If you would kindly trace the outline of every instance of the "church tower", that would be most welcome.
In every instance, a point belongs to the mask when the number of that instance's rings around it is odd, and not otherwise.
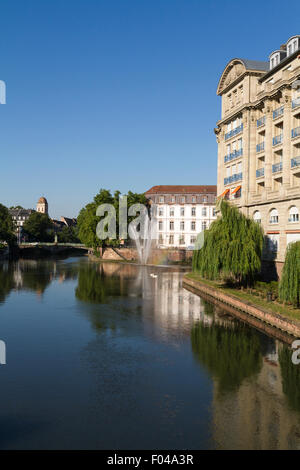
[[[40,197],[37,204],[37,212],[45,214],[49,215],[48,214],[48,203],[45,197]]]

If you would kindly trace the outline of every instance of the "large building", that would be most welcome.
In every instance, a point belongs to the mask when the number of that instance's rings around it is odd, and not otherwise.
[[[216,186],[154,186],[145,193],[151,204],[156,206],[157,231],[158,235],[157,244],[158,248],[168,248],[172,247],[185,248],[193,248],[195,244],[197,235],[209,227],[211,223],[216,217],[215,211],[216,191]]]
[[[252,61],[243,59],[232,59],[225,68],[219,81],[217,94],[222,97],[222,114],[215,130],[218,144],[218,196],[222,196],[234,202],[241,209],[243,213],[261,223],[265,233],[267,242],[265,256],[283,263],[287,244],[300,239],[300,222],[299,218],[300,206],[300,36],[293,36],[287,42],[269,56],[269,60],[265,62]]]
[[[23,235],[23,227],[24,223],[28,220],[30,216],[34,211],[33,209],[13,208],[8,210],[13,220],[14,224],[16,228],[16,233],[17,239],[19,243],[23,240],[24,236]]]
[[[18,207],[9,209],[9,212],[12,218],[16,228],[16,234],[18,242],[25,241],[23,230],[24,223],[27,221],[32,213],[35,212],[33,209],[25,209],[19,206]],[[40,197],[37,203],[37,211],[44,214],[48,214],[48,202],[44,197]]]

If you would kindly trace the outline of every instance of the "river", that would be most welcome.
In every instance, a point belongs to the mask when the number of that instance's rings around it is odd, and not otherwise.
[[[182,272],[176,268],[156,268],[114,263],[94,263],[83,257],[65,259],[25,260],[0,264],[0,339],[6,343],[6,365],[0,365],[0,449],[300,449],[300,367],[291,364],[291,350],[280,341],[259,331],[182,287]]]

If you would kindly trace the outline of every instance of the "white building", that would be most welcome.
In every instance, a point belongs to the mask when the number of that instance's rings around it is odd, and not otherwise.
[[[158,238],[157,245],[160,248],[168,248],[172,247],[185,248],[193,248],[198,234],[206,229],[208,229],[212,221],[216,219],[215,207],[217,190],[217,186],[154,186],[145,193],[151,205],[155,205],[156,213]]]

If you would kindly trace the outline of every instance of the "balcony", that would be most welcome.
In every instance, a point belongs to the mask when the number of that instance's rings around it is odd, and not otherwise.
[[[282,143],[283,139],[283,134],[280,134],[280,135],[273,137],[273,146],[275,146],[281,143]]]
[[[265,148],[265,143],[264,141],[256,145],[256,151],[257,153],[262,152]]]
[[[300,126],[297,127],[293,129],[292,129],[291,133],[291,137],[294,138],[300,136]]]
[[[264,168],[259,168],[261,169],[257,169],[256,172],[256,178],[259,178],[264,176]]]
[[[234,136],[235,136],[243,131],[243,124],[241,124],[241,125],[237,127],[229,132],[225,134],[225,141],[229,139]]]
[[[273,111],[273,120],[277,118],[282,115],[283,115],[284,111],[284,107],[282,105],[281,107],[276,109],[276,110]]]
[[[274,173],[281,172],[282,170],[282,162],[278,162],[280,163],[274,164],[272,166],[272,173]]]
[[[300,156],[298,156],[296,157],[291,159],[291,168],[294,168],[300,166]]]
[[[263,116],[263,117],[259,119],[255,122],[257,122],[257,128],[259,128],[265,125],[266,120],[266,116]]]
[[[238,173],[236,174],[235,174],[229,177],[225,178],[224,179],[224,185],[227,185],[242,180],[242,173]]]
[[[292,109],[294,109],[298,107],[299,105],[300,107],[300,96],[299,98],[292,100]]]
[[[243,155],[243,150],[242,148],[238,150],[237,150],[232,153],[229,153],[231,154],[225,156],[224,159],[225,164],[227,162],[235,159],[238,158]]]

